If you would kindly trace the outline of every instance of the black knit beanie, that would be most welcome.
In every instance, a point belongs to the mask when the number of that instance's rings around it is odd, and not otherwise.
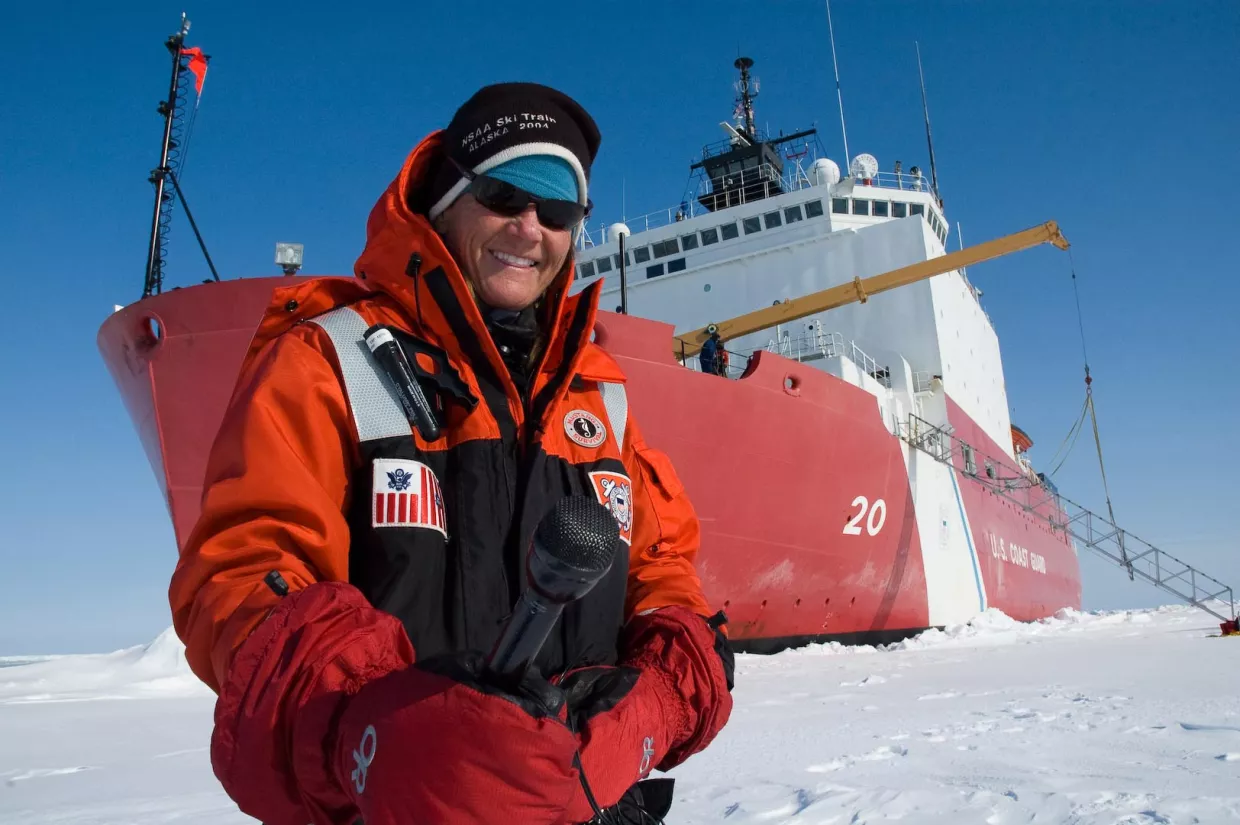
[[[577,174],[580,203],[586,204],[590,169],[601,142],[599,130],[591,116],[572,98],[550,87],[532,83],[503,83],[483,87],[456,111],[443,136],[443,150],[463,167],[479,174],[515,158],[530,155],[551,155],[567,161]],[[467,188],[468,183],[452,163],[441,157],[430,175],[430,184],[410,206],[434,220]]]

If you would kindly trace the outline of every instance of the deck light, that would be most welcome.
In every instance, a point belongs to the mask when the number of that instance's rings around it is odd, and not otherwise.
[[[285,275],[294,275],[302,267],[304,246],[299,243],[287,243],[277,242],[276,247],[275,263],[281,266]]]

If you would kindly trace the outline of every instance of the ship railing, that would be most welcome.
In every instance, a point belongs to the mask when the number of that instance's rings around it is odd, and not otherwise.
[[[1236,619],[1235,597],[1232,588],[1175,556],[1136,536],[1061,494],[1051,482],[1040,475],[1030,475],[1032,466],[1012,467],[1010,458],[989,457],[951,432],[910,413],[906,422],[900,422],[899,436],[913,447],[925,452],[971,481],[1015,504],[1050,528],[1126,570],[1131,581],[1139,578],[1225,622]],[[984,461],[985,472],[977,471],[979,457]],[[1219,611],[1225,603],[1227,615]]]
[[[952,451],[951,428],[943,428],[936,426],[913,414],[909,414],[907,422],[900,422],[898,435],[912,446],[923,451],[940,461],[950,462]]]
[[[915,176],[903,171],[898,173],[894,172],[879,172],[872,178],[865,178],[853,176],[855,187],[870,186],[916,192],[930,192],[930,182],[921,176]],[[854,194],[858,191],[854,188]]]
[[[924,393],[933,391],[933,386],[932,384],[934,376],[930,371],[915,371],[913,375],[914,393]]]
[[[690,200],[679,205],[658,210],[632,218],[628,218],[621,221],[634,233],[642,232],[680,222],[706,214],[710,211],[695,200]],[[605,244],[611,239],[607,237],[607,228],[615,221],[609,221],[592,230],[586,227],[577,241],[580,249],[588,249]]]
[[[781,186],[784,193],[800,190],[813,185],[800,165],[790,165],[782,175],[770,164],[763,164],[758,167],[744,170],[744,185],[736,184],[736,198],[725,206],[736,206],[778,194]],[[633,218],[622,217],[619,222],[624,223],[632,233],[639,233],[685,221],[712,212],[703,206],[695,197],[682,202],[678,205],[656,210]],[[588,220],[577,240],[577,248],[583,250],[603,245],[612,239],[607,236],[607,227],[616,222],[599,220]],[[711,191],[709,180],[703,180],[699,187],[698,195],[708,195]],[[761,197],[753,197],[759,187],[763,193]],[[718,191],[728,188],[725,182]],[[767,187],[761,187],[762,182],[769,183]]]
[[[733,137],[725,137],[703,146],[701,155],[703,160],[710,157],[729,152],[737,148],[737,140]],[[761,127],[755,127],[754,136],[758,142],[764,143],[783,135],[772,135],[766,130]],[[741,129],[742,125],[738,123],[736,128]]]
[[[820,330],[812,333],[794,337],[787,333],[769,341],[765,349],[792,360],[803,361],[827,357],[842,357],[848,352],[844,337],[838,332],[825,332]]]
[[[735,183],[731,185],[721,178],[710,179],[703,176],[698,185],[697,197],[707,196],[714,192],[731,191],[735,196],[719,208],[732,207],[767,198],[776,194],[797,191],[814,185],[801,164],[788,163],[781,174],[772,164],[764,164],[735,173]],[[631,218],[619,219],[634,233],[644,232],[687,220],[715,211],[706,209],[696,198],[684,200],[678,205],[656,210]],[[915,192],[930,192],[929,182],[922,177],[914,176],[906,172],[879,172],[872,178],[853,177],[855,187],[873,187]],[[588,221],[577,241],[578,249],[583,250],[606,244],[609,240],[606,228],[616,221],[600,221]]]
[[[796,187],[793,178],[783,175],[773,164],[763,163],[755,166],[725,173],[712,177],[703,177],[698,184],[697,197],[701,198],[724,192],[735,190],[738,196],[737,203],[727,202],[727,207],[747,203],[746,198],[755,199],[764,199],[780,192],[781,188],[785,190]],[[751,195],[746,195],[746,190],[754,190]],[[762,190],[762,195],[757,197],[757,190]]]
[[[793,337],[786,333],[767,342],[766,350],[798,362],[803,362],[834,357],[848,358],[886,388],[891,389],[890,371],[887,367],[881,366],[852,340],[845,339],[841,333],[818,330],[810,333]]]
[[[753,352],[746,353],[724,349],[728,356],[724,377],[731,378],[738,378],[742,377],[752,357]],[[681,365],[694,372],[702,372],[699,355],[684,357],[677,356],[677,360]]]

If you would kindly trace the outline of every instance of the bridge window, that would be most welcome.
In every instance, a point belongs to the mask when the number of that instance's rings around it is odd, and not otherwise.
[[[717,243],[719,239],[718,229],[712,228],[701,231],[702,245],[711,245]]]
[[[794,222],[801,221],[803,217],[800,205],[797,205],[785,208],[784,213],[784,222],[790,224]]]
[[[915,215],[925,215],[925,205],[918,203],[911,203],[910,206],[910,214]]]
[[[691,235],[682,236],[680,240],[682,249],[686,251],[698,248],[698,239],[696,234],[689,234]]]
[[[581,278],[589,278],[595,276],[595,266],[593,261],[582,263],[579,268]]]
[[[656,259],[670,255],[679,253],[680,249],[676,238],[672,238],[664,241],[656,242],[652,245],[654,257]]]
[[[604,256],[595,261],[598,273],[605,273],[611,271],[612,267],[612,262],[611,258]]]
[[[873,203],[873,215],[877,217],[889,217],[889,202],[885,201],[875,200]]]
[[[686,258],[678,258],[667,261],[667,273],[671,273],[683,271],[686,267]]]
[[[664,263],[659,263],[647,267],[646,272],[646,276],[648,279],[658,277],[664,274]]]
[[[762,227],[760,218],[756,216],[748,218],[746,218],[742,221],[746,235],[761,231]]]
[[[723,240],[729,240],[737,238],[739,235],[739,231],[735,222],[731,223],[725,224],[719,227],[721,236]]]
[[[908,212],[908,204],[901,202],[892,202],[892,217],[899,218],[903,218],[907,216]]]
[[[616,269],[618,270],[621,266],[621,258],[619,254],[614,254],[612,257]],[[630,254],[627,250],[624,254],[624,263],[626,266],[631,263]]]
[[[804,203],[805,214],[807,218],[811,218],[823,216],[824,212],[823,206],[821,200],[815,200]]]
[[[848,214],[849,210],[849,200],[846,198],[832,198],[832,212],[835,214]]]
[[[782,225],[782,221],[780,211],[764,214],[764,219],[766,228],[769,229],[778,227]]]
[[[865,199],[852,199],[852,214],[857,215],[870,215],[870,201]]]
[[[651,258],[649,247],[643,246],[633,250],[633,258],[634,262],[639,264],[648,262]]]

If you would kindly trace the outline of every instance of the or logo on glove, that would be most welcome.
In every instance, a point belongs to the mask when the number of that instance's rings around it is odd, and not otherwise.
[[[655,755],[654,742],[654,738],[649,736],[643,740],[643,756],[639,768],[639,776],[643,777],[647,774],[651,767],[651,763]]]
[[[365,790],[367,771],[375,756],[377,748],[377,733],[373,725],[368,725],[365,729],[358,749],[353,750],[352,755],[357,766],[351,774],[357,794],[361,794]],[[370,744],[369,750],[367,746],[368,740]]]

